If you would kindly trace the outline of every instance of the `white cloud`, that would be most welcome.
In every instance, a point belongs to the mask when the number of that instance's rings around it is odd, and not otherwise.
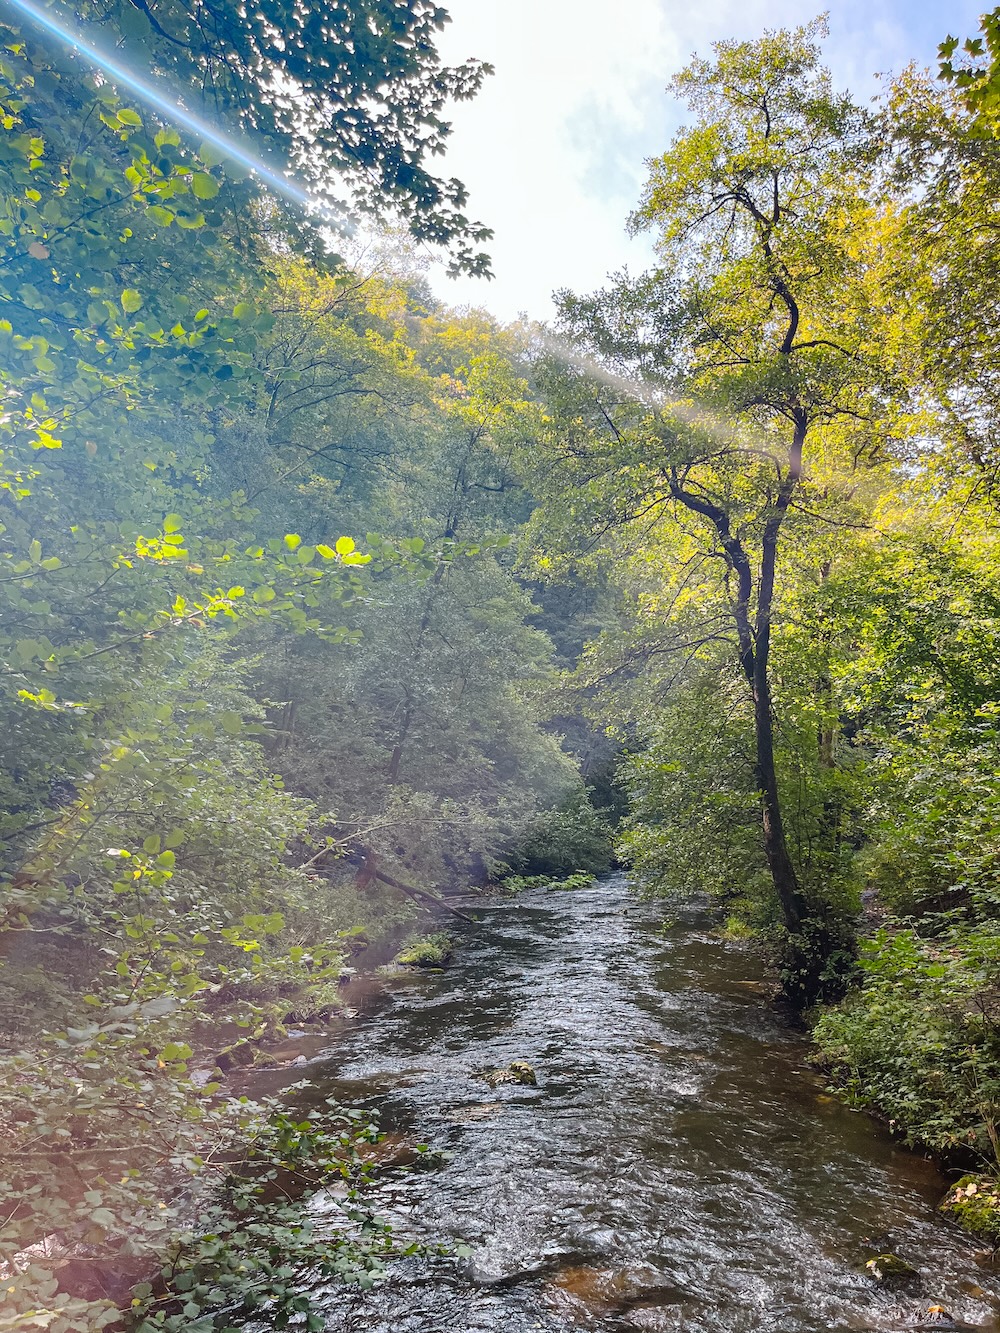
[[[450,304],[479,304],[508,319],[523,311],[543,319],[551,313],[550,292],[564,286],[584,291],[600,285],[605,275],[627,263],[633,270],[645,267],[651,253],[646,239],[628,240],[624,222],[642,187],[644,159],[664,149],[683,115],[664,88],[695,48],[706,55],[714,39],[754,37],[767,28],[799,24],[813,15],[796,0],[704,0],[700,3],[649,0],[465,0],[445,0],[453,19],[440,40],[443,56],[452,63],[477,55],[497,68],[476,100],[453,108],[454,130],[442,170],[463,180],[470,191],[469,213],[495,229],[490,247],[496,279],[492,283],[434,277],[435,290]],[[964,34],[976,29],[977,0],[955,0],[945,17],[933,0],[829,0],[831,36],[826,55],[836,77],[864,97],[876,92],[875,71],[901,68],[912,57],[929,64],[949,25]]]

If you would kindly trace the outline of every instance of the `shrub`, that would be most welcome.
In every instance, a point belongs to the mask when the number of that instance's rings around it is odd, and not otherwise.
[[[427,937],[411,938],[397,954],[394,961],[400,965],[434,968],[443,967],[448,961],[452,953],[453,941],[446,933],[439,932]]]
[[[849,1102],[879,1111],[910,1146],[923,1146],[945,1155],[972,1156],[992,1170],[1000,1169],[1000,1027],[1000,922],[985,930],[957,932],[928,941],[909,928],[883,929],[868,943],[861,958],[864,983],[840,1008],[823,1013],[814,1030],[820,1058]]]
[[[547,887],[554,890],[569,891],[591,887],[596,881],[596,876],[583,871],[579,871],[560,879],[555,879],[548,875],[522,876],[511,875],[506,877],[502,883],[505,891],[513,894]]]
[[[561,806],[540,812],[528,821],[521,841],[507,859],[510,869],[518,874],[531,877],[554,876],[568,872],[585,871],[597,875],[607,872],[612,860],[611,829],[605,814],[591,804],[587,788],[580,786]]]

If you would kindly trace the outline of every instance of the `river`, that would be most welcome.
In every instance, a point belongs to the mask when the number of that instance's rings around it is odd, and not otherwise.
[[[375,1292],[352,1297],[328,1288],[322,1295],[329,1332],[462,1333],[581,1329],[806,1332],[905,1328],[935,1302],[972,1326],[1000,1330],[1000,1276],[976,1260],[974,1244],[935,1215],[946,1182],[930,1163],[895,1146],[882,1126],[832,1099],[806,1063],[807,1044],[759,994],[759,965],[749,950],[717,939],[694,918],[662,929],[663,906],[636,903],[617,876],[581,892],[540,891],[480,908],[447,972],[388,980],[364,990],[360,1020],[303,1071],[317,1092],[376,1107],[386,1128],[408,1132],[452,1155],[440,1165],[387,1178],[380,1203],[404,1234],[466,1245],[472,1257],[402,1261]],[[892,1246],[921,1271],[920,1286],[905,1292],[885,1290],[861,1272],[870,1238]],[[473,1074],[523,1058],[534,1066],[539,1086],[489,1086]]]

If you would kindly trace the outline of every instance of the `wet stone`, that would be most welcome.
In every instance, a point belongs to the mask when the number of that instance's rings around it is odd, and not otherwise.
[[[515,1084],[531,1086],[537,1086],[537,1079],[533,1068],[527,1061],[515,1060],[505,1069],[488,1070],[478,1075],[491,1087],[495,1088],[505,1084]]]
[[[667,1293],[656,1270],[643,1267],[604,1268],[585,1265],[565,1267],[547,1285],[545,1295],[547,1304],[560,1313],[576,1318],[581,1316],[594,1319],[613,1314],[639,1315],[640,1307],[661,1313],[650,1303],[655,1300],[658,1304]],[[651,1321],[652,1315],[640,1315],[640,1321],[635,1327],[663,1327]]]
[[[1000,1242],[1000,1181],[990,1176],[968,1174],[964,1176],[949,1190],[940,1206],[942,1211],[970,1233],[988,1238],[995,1243]]]
[[[940,1305],[932,1305],[927,1308],[926,1312],[908,1326],[912,1329],[934,1329],[941,1330],[945,1333],[950,1330],[954,1333],[972,1333],[972,1326],[957,1321],[947,1309]]]
[[[894,1253],[890,1252],[877,1255],[869,1259],[864,1265],[866,1273],[877,1281],[886,1285],[908,1285],[919,1281],[919,1272],[911,1263]]]

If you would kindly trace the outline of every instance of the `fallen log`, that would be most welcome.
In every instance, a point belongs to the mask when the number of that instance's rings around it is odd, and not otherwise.
[[[370,877],[402,892],[419,904],[423,900],[434,904],[470,924],[476,924],[475,919],[447,902],[444,898],[430,891],[409,886],[376,868],[371,873]]]

